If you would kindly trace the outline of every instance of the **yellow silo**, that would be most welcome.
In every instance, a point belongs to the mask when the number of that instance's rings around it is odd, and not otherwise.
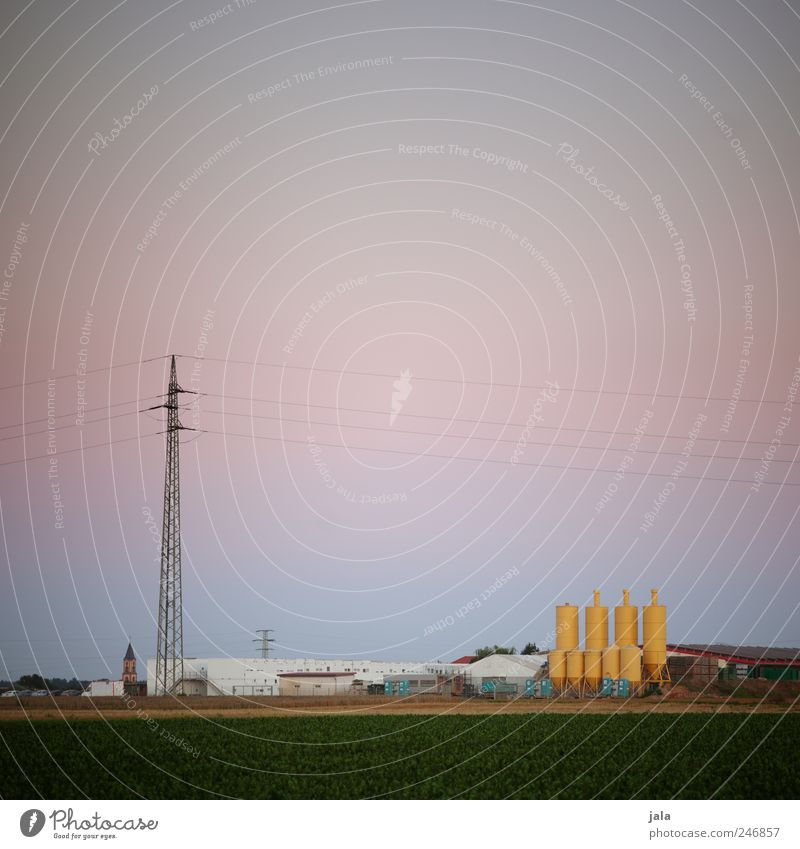
[[[611,678],[615,680],[619,679],[620,675],[620,648],[615,645],[606,647],[602,652],[602,675],[606,678]]]
[[[630,591],[626,588],[623,592],[623,604],[615,607],[615,644],[620,647],[632,645],[638,645],[638,607],[629,604]]]
[[[585,610],[585,647],[586,651],[595,650],[602,651],[608,644],[608,608],[600,604],[600,590],[594,590],[594,606],[587,606]]]
[[[643,651],[643,664],[645,677],[652,681],[663,681],[668,680],[666,639],[666,607],[658,603],[658,590],[654,589],[651,592],[651,603],[643,608],[642,621]]]
[[[579,642],[579,614],[578,607],[571,604],[564,604],[556,607],[556,649],[569,652],[578,648]]]
[[[637,645],[628,645],[620,647],[620,678],[629,680],[633,689],[639,685],[642,679],[642,651]]]
[[[586,650],[584,653],[584,678],[587,686],[594,689],[600,686],[602,679],[602,652],[599,650]]]
[[[582,688],[584,673],[584,656],[582,651],[578,650],[574,650],[566,653],[567,677],[567,683],[572,687],[578,690]]]
[[[549,651],[548,659],[549,665],[549,675],[554,687],[561,688],[565,685],[567,676],[566,657],[566,653],[561,650]]]

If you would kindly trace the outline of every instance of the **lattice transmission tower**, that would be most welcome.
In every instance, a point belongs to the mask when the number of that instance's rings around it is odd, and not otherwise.
[[[261,655],[262,659],[268,659],[269,653],[269,647],[271,643],[275,642],[275,639],[269,636],[273,631],[273,629],[260,629],[255,631],[259,635],[259,639],[252,640],[260,645]]]
[[[184,675],[183,666],[183,635],[181,567],[180,507],[179,436],[181,430],[193,430],[182,425],[179,418],[178,394],[189,392],[181,388],[177,380],[176,359],[173,354],[166,403],[150,409],[166,408],[167,412],[166,443],[166,460],[163,515],[156,667],[156,695],[164,695],[181,692]]]

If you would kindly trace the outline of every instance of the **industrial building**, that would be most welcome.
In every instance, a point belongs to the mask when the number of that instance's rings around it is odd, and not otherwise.
[[[121,680],[115,680],[114,679],[100,679],[92,680],[82,693],[83,696],[94,697],[121,696],[125,694],[125,683]]]
[[[542,676],[546,660],[545,655],[525,655],[493,654],[472,662],[463,658],[448,664],[430,664],[427,672],[413,675],[401,673],[388,674],[384,678],[384,695],[411,695],[430,694],[463,697],[483,695],[495,698],[500,694],[509,697],[525,695],[533,683]]]
[[[208,696],[221,695],[260,696],[295,695],[331,695],[363,691],[366,695],[370,685],[383,687],[385,676],[451,677],[463,668],[456,664],[356,659],[270,658],[183,658],[183,678],[181,690],[184,694]],[[148,692],[155,693],[156,677],[156,659],[150,659],[147,664]]]
[[[736,646],[724,644],[667,644],[668,663],[673,682],[688,678],[711,680],[719,678],[726,679],[762,678],[769,680],[800,680],[800,649],[757,646]]]
[[[527,656],[495,654],[469,664],[453,663],[353,659],[271,658],[184,658],[184,674],[182,692],[187,695],[288,696],[327,696],[377,692],[399,695],[427,694],[465,696],[493,692],[492,684],[500,683],[505,692],[523,696],[527,683],[540,677],[546,661],[544,654]],[[148,660],[148,688],[155,687],[156,660]]]

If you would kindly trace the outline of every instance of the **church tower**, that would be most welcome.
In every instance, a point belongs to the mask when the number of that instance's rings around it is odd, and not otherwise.
[[[136,659],[130,641],[123,660],[123,669],[122,680],[125,693],[131,695],[139,695],[139,689],[136,666]]]

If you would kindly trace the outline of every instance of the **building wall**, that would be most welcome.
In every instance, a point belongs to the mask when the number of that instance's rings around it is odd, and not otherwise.
[[[124,683],[120,680],[96,680],[91,682],[87,690],[82,695],[95,697],[106,696],[122,696],[124,692]]]
[[[463,666],[448,664],[433,664],[416,661],[388,661],[336,659],[332,660],[307,658],[291,659],[270,658],[266,660],[257,658],[184,658],[185,679],[184,692],[190,692],[190,688],[195,688],[203,695],[277,695],[279,691],[278,672],[353,672],[352,680],[361,680],[365,686],[372,684],[382,684],[386,674],[414,673],[421,674],[427,672],[446,674],[463,670]],[[148,659],[147,664],[148,693],[155,694],[155,659]]]
[[[327,676],[318,678],[310,677],[302,677],[294,678],[283,676],[279,679],[278,694],[282,696],[294,696],[298,697],[343,695],[349,692],[352,682],[352,676],[344,675],[340,677],[331,678]]]

